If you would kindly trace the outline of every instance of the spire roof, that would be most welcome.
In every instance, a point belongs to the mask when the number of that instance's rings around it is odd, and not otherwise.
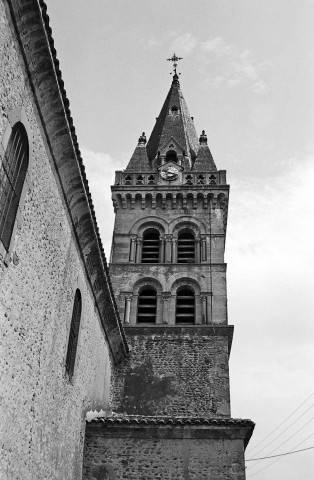
[[[151,171],[151,167],[148,158],[146,148],[146,137],[144,131],[138,140],[138,144],[135,149],[133,154],[126,168],[126,172],[147,172]]]
[[[212,156],[207,144],[207,140],[202,134],[199,140],[194,124],[193,119],[190,115],[184,98],[181,90],[178,76],[176,72],[173,77],[173,81],[167,96],[147,144],[147,153],[150,164],[165,145],[175,143],[181,147],[185,155],[182,164],[185,170],[191,170],[208,171],[217,170]]]

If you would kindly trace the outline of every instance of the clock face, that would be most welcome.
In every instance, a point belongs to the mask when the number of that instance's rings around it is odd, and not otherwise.
[[[176,180],[178,177],[179,173],[178,169],[172,166],[170,166],[163,168],[161,171],[161,177],[166,180],[171,181]]]

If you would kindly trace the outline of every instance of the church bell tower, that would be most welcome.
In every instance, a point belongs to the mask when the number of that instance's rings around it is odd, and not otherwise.
[[[254,428],[252,421],[231,418],[228,365],[234,327],[227,324],[226,266],[224,256],[227,220],[229,187],[226,182],[226,171],[217,169],[204,130],[198,136],[184,99],[176,70],[178,58],[174,54],[174,74],[170,89],[148,141],[143,133],[125,170],[116,172],[112,195],[115,212],[115,222],[111,257],[110,274],[124,326],[130,350],[130,357],[116,368],[113,395],[114,418],[103,421],[103,432],[108,441],[109,461],[118,462],[111,438],[117,449],[124,450],[124,475],[111,478],[176,479],[245,479],[244,451]]]

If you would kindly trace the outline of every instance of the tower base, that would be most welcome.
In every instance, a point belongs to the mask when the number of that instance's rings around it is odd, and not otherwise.
[[[235,419],[218,419],[191,417],[176,417],[116,416],[96,419],[86,425],[86,431],[83,476],[84,480],[197,480],[245,480],[244,451],[254,429],[254,424],[251,420]]]

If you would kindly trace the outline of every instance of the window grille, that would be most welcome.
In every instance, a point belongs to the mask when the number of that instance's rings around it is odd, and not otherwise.
[[[178,237],[178,241],[177,262],[180,263],[194,263],[195,261],[195,240],[194,236],[191,232],[187,231],[183,231],[185,232],[180,233]]]
[[[132,183],[132,176],[130,175],[126,175],[125,178],[124,184],[127,185],[131,185]]]
[[[77,349],[79,332],[81,315],[82,303],[81,294],[79,289],[77,289],[75,294],[74,303],[71,322],[67,353],[66,360],[66,370],[68,373],[70,378],[72,378],[74,371],[75,361]]]
[[[206,184],[205,183],[205,176],[201,174],[197,177],[197,184],[202,185]]]
[[[29,147],[27,134],[25,128],[21,122],[17,122],[13,127],[5,153],[3,158],[0,159],[0,239],[8,252],[12,235],[17,212],[29,162]]]
[[[176,323],[191,324],[195,324],[195,296],[193,290],[187,287],[185,287],[177,291],[176,310]]]
[[[142,260],[141,258],[142,263],[159,263],[160,251],[160,234],[158,230],[147,230],[144,234],[143,238],[142,247]]]
[[[149,175],[148,180],[148,185],[154,185],[155,183],[155,176],[153,175]]]
[[[152,288],[146,288],[139,294],[138,300],[137,323],[156,323],[157,300],[157,296],[156,291]]]
[[[185,184],[188,185],[193,185],[193,179],[192,175],[186,175],[186,180]]]
[[[138,175],[136,181],[136,185],[143,185],[144,183],[144,177],[142,175]]]

